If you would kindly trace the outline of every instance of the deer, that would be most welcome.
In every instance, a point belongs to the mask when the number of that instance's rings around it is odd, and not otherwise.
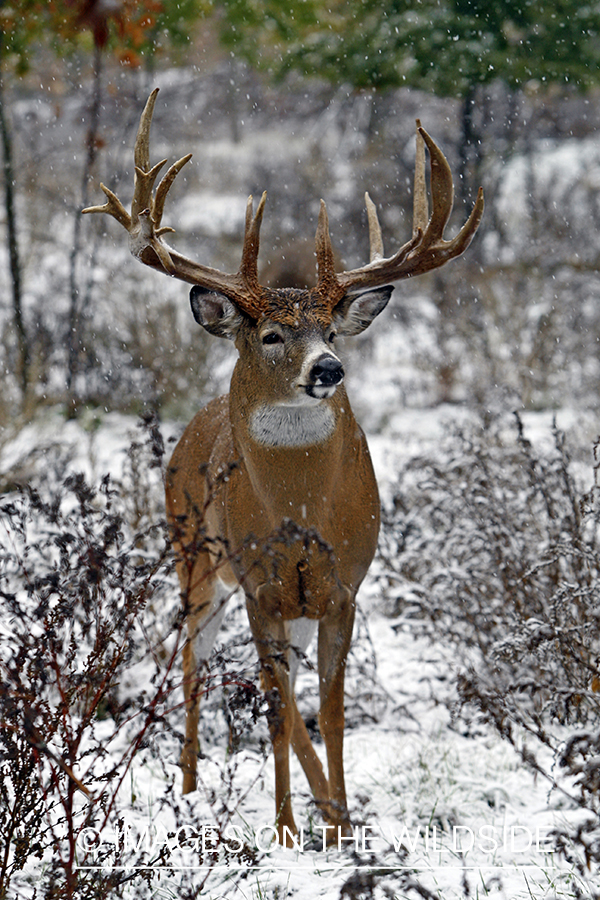
[[[365,435],[354,417],[344,385],[345,371],[336,346],[337,338],[361,334],[387,306],[396,281],[432,271],[466,251],[480,223],[485,203],[481,187],[468,219],[453,239],[443,238],[453,205],[453,178],[445,156],[417,119],[412,238],[389,257],[385,257],[376,206],[365,193],[371,261],[351,271],[336,271],[326,206],[321,200],[316,236],[317,285],[310,288],[268,288],[258,278],[259,235],[266,199],[264,192],[254,212],[253,196],[248,198],[241,261],[238,272],[227,274],[184,257],[162,239],[173,227],[161,225],[166,196],[191,153],[174,163],[154,188],[167,159],[150,166],[149,135],[158,89],[153,90],[142,113],[134,148],[135,180],[130,214],[111,190],[101,184],[107,202],[83,211],[111,215],[128,231],[130,252],[142,263],[191,285],[190,301],[193,317],[209,334],[233,341],[238,354],[228,394],[212,401],[193,418],[175,448],[166,473],[166,503],[187,628],[183,651],[185,738],[180,760],[185,794],[197,787],[199,706],[209,657],[231,595],[241,586],[268,704],[268,723],[274,761],[277,842],[293,847],[298,833],[293,813],[290,780],[290,744],[298,758],[327,829],[327,844],[351,834],[343,762],[345,669],[353,630],[357,593],[375,554],[380,524],[380,497]],[[325,748],[327,775],[296,704],[294,685],[299,666],[316,631],[319,704],[318,725]],[[430,157],[431,216],[428,209],[425,147]]]

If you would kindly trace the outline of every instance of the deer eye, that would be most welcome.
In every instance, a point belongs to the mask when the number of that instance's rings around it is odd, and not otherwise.
[[[262,341],[263,345],[273,345],[283,343],[283,339],[281,335],[277,332],[269,332],[263,336]]]
[[[329,334],[328,341],[333,344],[337,336],[337,332],[333,331]]]

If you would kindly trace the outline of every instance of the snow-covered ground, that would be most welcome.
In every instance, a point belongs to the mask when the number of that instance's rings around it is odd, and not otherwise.
[[[266,740],[267,731],[260,723],[235,756],[227,753],[226,725],[216,703],[206,706],[200,790],[179,801],[178,827],[182,822],[209,852],[215,823],[229,823],[230,858],[205,856],[207,868],[191,868],[193,856],[180,837],[174,839],[175,818],[161,802],[172,781],[180,794],[179,742],[167,733],[136,756],[119,803],[129,846],[136,846],[140,867],[148,864],[167,841],[175,869],[162,875],[156,897],[180,896],[185,885],[205,883],[203,896],[212,898],[317,897],[414,897],[417,884],[448,900],[465,897],[540,898],[575,896],[577,882],[585,897],[587,889],[567,865],[553,856],[549,833],[572,814],[547,782],[524,769],[512,748],[484,726],[467,728],[450,718],[457,661],[452,648],[415,637],[408,621],[384,617],[375,580],[371,575],[361,589],[357,633],[348,666],[345,759],[348,796],[356,833],[341,847],[323,848],[323,832],[300,767],[294,757],[292,769],[295,814],[301,833],[297,849],[286,851],[273,844],[273,760],[262,752],[260,737]],[[24,429],[4,445],[0,458],[0,471],[37,469],[47,447],[54,441],[72,449],[72,468],[83,469],[94,483],[108,470],[120,478],[131,437],[136,435],[136,421],[113,413],[91,424],[64,423],[57,414]],[[398,414],[370,443],[384,499],[399,465],[435,446],[458,415],[456,406]],[[299,707],[306,717],[315,713],[316,675],[306,669],[298,680]],[[224,629],[223,639],[245,635],[245,612],[241,600],[234,600]],[[550,416],[530,416],[525,419],[531,434],[543,439],[549,432]],[[93,831],[81,835],[82,847],[93,845]],[[570,427],[573,417],[565,411],[558,423]],[[124,734],[110,747],[116,759]],[[134,678],[144,679],[144,668],[136,670]],[[177,434],[178,426],[165,428],[166,434]],[[180,728],[181,709],[173,713]],[[115,837],[103,832],[103,842]],[[38,460],[28,456],[35,447]],[[133,886],[131,896],[141,896]]]

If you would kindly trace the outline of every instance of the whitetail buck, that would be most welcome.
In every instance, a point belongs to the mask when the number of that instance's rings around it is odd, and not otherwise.
[[[290,795],[289,746],[291,742],[326,821],[346,834],[350,828],[343,769],[344,675],[354,620],[356,594],[374,556],[379,528],[379,497],[365,436],[354,418],[343,383],[344,371],[334,346],[337,336],[360,334],[386,306],[393,289],[389,282],[427,272],[460,255],[469,245],[483,213],[481,190],[469,219],[452,241],[442,239],[453,203],[452,175],[444,155],[417,122],[413,238],[390,257],[384,259],[381,232],[373,203],[366,194],[372,260],[364,267],[337,274],[335,270],[325,205],[322,201],[316,235],[317,285],[310,289],[270,289],[259,284],[257,262],[265,193],[255,213],[249,197],[241,264],[237,274],[225,274],[187,259],[163,243],[161,222],[166,194],[189,155],[175,163],[152,192],[165,160],[150,168],[149,133],[157,90],[144,108],[135,145],[135,188],[130,215],[106,187],[107,204],[86,211],[112,214],[128,230],[131,253],[146,264],[193,285],[190,296],[194,319],[210,333],[234,341],[239,354],[228,394],[212,402],[192,420],[175,449],[168,470],[166,499],[187,618],[188,640],[184,649],[186,740],[181,759],[184,792],[195,790],[198,753],[198,712],[205,665],[223,616],[226,600],[239,584],[245,592],[249,622],[270,704],[269,724],[275,760],[275,800],[279,841],[289,844],[296,832]],[[300,660],[318,625],[319,726],[327,752],[327,778],[296,705],[293,682]],[[425,144],[430,153],[433,211],[429,218],[425,174]]]

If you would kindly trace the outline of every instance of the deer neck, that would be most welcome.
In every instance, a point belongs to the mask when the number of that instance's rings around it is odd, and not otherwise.
[[[343,439],[348,426],[355,423],[344,387],[339,387],[334,397],[315,403],[300,404],[270,403],[259,400],[249,402],[247,397],[237,398],[233,386],[230,395],[231,421],[235,442],[245,458],[248,451],[258,453],[262,450],[271,456],[275,450],[285,455],[299,452],[304,455],[308,452],[331,452],[332,447]]]
[[[344,387],[339,385],[334,396],[318,403],[289,405],[270,403],[244,390],[244,385],[236,382],[235,377],[231,383],[230,414],[235,451],[247,472],[254,491],[266,506],[274,505],[282,492],[286,497],[286,503],[296,497],[298,503],[312,493],[316,496],[329,495],[341,472],[342,461],[347,454],[347,445],[357,428]]]
[[[275,405],[264,403],[251,410],[248,419],[248,436],[257,444],[266,448],[297,449],[305,449],[328,441],[335,431],[337,424],[335,411],[330,404],[323,401],[317,405],[300,406],[283,404]]]

